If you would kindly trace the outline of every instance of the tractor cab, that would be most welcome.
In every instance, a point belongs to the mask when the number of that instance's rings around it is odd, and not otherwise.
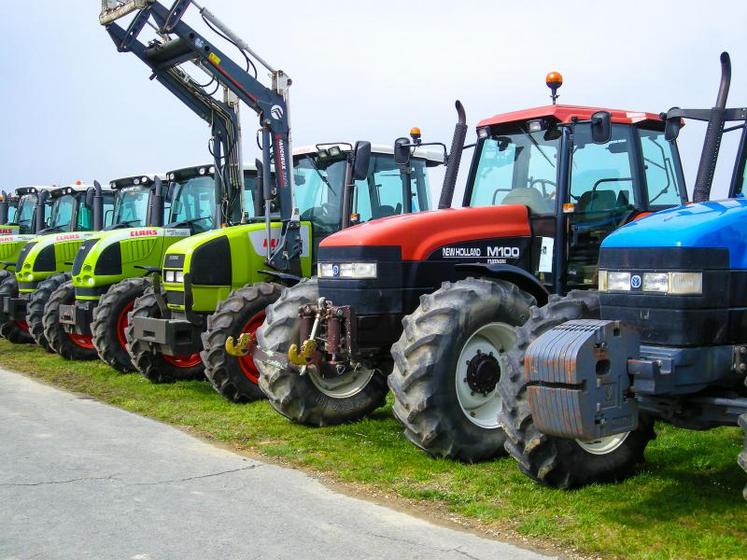
[[[529,224],[534,234],[529,269],[548,291],[564,292],[576,288],[589,288],[597,284],[596,266],[601,240],[617,228],[643,214],[678,205],[686,201],[683,173],[676,144],[665,140],[664,121],[656,114],[563,105],[550,106],[500,115],[484,120],[477,125],[478,141],[463,203],[465,207],[501,207],[522,206],[527,209]],[[504,249],[504,254],[495,255],[510,262],[514,249]],[[595,127],[605,129],[595,137]]]
[[[57,233],[83,231],[92,231],[94,227],[94,199],[99,191],[93,184],[87,184],[77,181],[76,183],[50,190],[49,195],[51,205],[49,217],[45,221],[45,226],[39,233],[43,235]],[[108,188],[99,192],[102,199],[103,219],[111,219],[113,214],[114,198],[114,192]],[[104,222],[104,226],[108,224]]]
[[[110,187],[115,193],[115,200],[111,218],[105,216],[105,221],[109,223],[106,230],[162,225],[164,220],[164,215],[167,211],[164,203],[154,205],[154,197],[159,197],[163,201],[163,194],[157,190],[161,188],[160,182],[156,184],[156,177],[161,181],[166,181],[166,175],[152,174],[121,178],[110,181]]]
[[[0,235],[11,235],[15,234],[24,235],[33,234],[43,227],[44,221],[49,218],[51,207],[51,201],[46,194],[40,197],[39,192],[47,191],[52,187],[44,186],[26,186],[15,189],[14,195],[1,194],[0,199],[4,198],[5,202],[0,201],[0,219],[5,211],[5,219],[0,221]],[[36,224],[37,218],[42,217],[38,229]],[[37,213],[37,206],[41,208]]]

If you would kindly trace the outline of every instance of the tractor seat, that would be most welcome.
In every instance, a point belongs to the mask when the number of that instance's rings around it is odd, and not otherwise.
[[[513,189],[503,198],[502,205],[514,204],[527,206],[533,213],[546,214],[554,212],[554,202],[542,196],[539,190],[527,187],[525,188],[517,188]]]
[[[397,204],[400,209],[399,213],[393,206],[387,205],[381,205],[373,214],[373,218],[381,218],[395,215],[396,214],[401,213],[401,204]]]
[[[576,213],[595,213],[610,212],[622,205],[618,203],[618,199],[614,191],[610,190],[595,191],[590,191],[584,192],[577,203],[576,208]]]

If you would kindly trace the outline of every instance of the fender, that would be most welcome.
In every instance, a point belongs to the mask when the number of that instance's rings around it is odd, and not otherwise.
[[[471,263],[469,264],[458,264],[455,268],[460,271],[474,273],[486,277],[504,280],[513,283],[520,289],[528,293],[534,297],[539,307],[544,306],[547,302],[550,294],[546,288],[541,284],[537,278],[525,270],[514,265],[498,263]]]

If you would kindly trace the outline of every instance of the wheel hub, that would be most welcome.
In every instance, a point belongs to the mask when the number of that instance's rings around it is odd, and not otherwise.
[[[466,381],[472,391],[486,395],[494,390],[500,378],[500,365],[491,351],[489,354],[482,353],[478,348],[476,355],[467,363],[467,368]]]

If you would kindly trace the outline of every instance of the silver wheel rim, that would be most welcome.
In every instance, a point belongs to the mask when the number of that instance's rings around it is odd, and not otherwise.
[[[630,432],[626,432],[619,434],[617,434],[588,441],[576,440],[577,444],[588,453],[595,455],[605,455],[613,452],[619,448],[629,436]]]
[[[322,393],[330,398],[339,399],[344,399],[352,397],[361,392],[368,384],[373,377],[376,370],[360,367],[333,379],[328,379],[321,376],[312,368],[307,369],[307,374],[314,386]]]
[[[502,407],[502,400],[499,395],[496,387],[490,392],[485,395],[474,392],[466,380],[467,376],[468,363],[478,352],[496,357],[500,364],[503,359],[500,355],[515,342],[513,327],[505,323],[490,323],[477,330],[467,341],[460,352],[455,373],[455,386],[458,403],[465,417],[472,423],[484,429],[496,429],[501,427],[498,420]]]

